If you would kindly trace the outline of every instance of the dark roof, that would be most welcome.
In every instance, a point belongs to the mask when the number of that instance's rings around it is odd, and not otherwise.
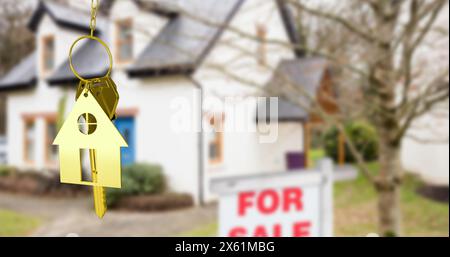
[[[178,73],[191,73],[202,61],[219,37],[228,23],[245,0],[229,0],[225,1],[209,0],[199,0],[179,1],[180,5],[177,9],[167,4],[149,5],[143,0],[134,0],[145,10],[164,13],[169,19],[168,23],[145,49],[128,70],[129,76],[146,76]],[[46,12],[57,24],[75,29],[79,29],[89,33],[89,14],[63,5],[45,1],[39,1],[39,5],[29,22],[30,29],[35,29]],[[78,49],[74,52],[73,61],[80,75],[87,78],[103,75],[108,67],[108,62],[103,60],[96,60],[92,57],[105,56],[105,51],[100,44],[85,39],[85,43],[80,42]],[[57,84],[78,81],[72,73],[67,59],[47,80],[52,84]],[[97,19],[97,35],[105,40],[108,32],[106,20],[100,16]],[[8,73],[5,78],[9,76],[8,83],[12,85],[22,83],[22,79]],[[206,20],[216,24],[224,24],[220,27],[207,24],[201,20]],[[17,66],[15,73],[21,73],[24,66]],[[36,79],[36,64],[33,63],[34,68],[31,73]],[[36,58],[29,57],[29,62],[36,62]],[[192,18],[192,14],[198,14],[198,18]]]
[[[16,89],[25,88],[31,87],[35,85],[37,76],[36,61],[36,56],[35,51],[24,58],[3,77],[0,81],[0,90]]]
[[[272,79],[265,85],[272,88],[276,88],[279,92],[288,94],[290,93],[280,90],[280,85],[286,84],[292,82],[292,84],[305,90],[311,95],[315,95],[315,93],[322,80],[324,73],[328,67],[328,63],[326,59],[319,57],[304,57],[306,58],[301,58],[289,60],[284,60],[280,62],[278,66],[273,75]]]
[[[288,89],[289,84],[295,87],[301,88],[303,90],[312,97],[316,97],[316,93],[322,82],[324,75],[328,68],[328,64],[325,59],[317,57],[308,57],[291,60],[285,60],[280,63],[275,71],[273,76],[266,86],[270,96],[279,96],[278,107],[278,113],[277,117],[271,117],[283,121],[299,121],[307,119],[309,115],[308,108],[311,103],[306,97],[302,96],[298,99],[293,99],[292,89]],[[268,120],[271,118],[270,114],[261,109],[264,108],[264,102],[258,102],[257,121]],[[298,102],[302,103],[302,107],[298,106]]]
[[[188,17],[187,15],[179,14],[171,19],[156,37],[146,48],[128,70],[130,76],[146,76],[158,74],[191,73],[213,44],[221,32],[220,28],[205,25],[205,23]],[[77,67],[77,71],[84,77],[93,77],[101,75],[106,72],[108,63],[104,61],[93,61],[92,56],[100,56],[105,53],[102,46],[94,42],[89,42],[79,50],[74,53],[73,62]],[[195,10],[205,13],[214,14],[215,19],[212,21],[220,23],[228,21],[237,9],[243,0],[230,0],[226,1],[204,0],[190,0],[187,5],[181,8],[189,13]],[[52,84],[57,84],[76,81],[76,78],[71,71],[67,60],[62,66],[58,68],[48,80]],[[99,35],[106,37],[104,32]]]
[[[159,15],[167,17],[172,17],[177,15],[176,6],[169,1],[165,0],[133,0],[139,7],[141,9],[150,12],[152,12]],[[109,0],[107,1],[102,1],[99,7],[99,12],[105,15],[109,15],[111,8],[116,0]]]
[[[109,64],[108,56],[106,51],[102,45],[95,41],[91,40],[84,40],[79,42],[78,49],[74,49],[72,57],[72,61],[76,70],[82,77],[87,78],[100,77],[106,74]],[[50,77],[47,78],[50,85],[77,82],[78,80],[70,69],[69,60],[67,59],[64,63],[55,70]],[[107,35],[103,32],[98,35],[102,40],[107,41]]]
[[[163,16],[172,17],[176,16],[178,14],[177,9],[175,5],[170,3],[170,1],[162,0],[158,1],[152,0],[154,1],[142,0],[135,0],[135,1],[139,6],[139,7],[152,12]],[[109,1],[112,2],[114,1]]]
[[[72,58],[74,66],[77,71],[82,77],[87,78],[100,77],[107,73],[108,65],[108,59],[107,54],[105,50],[102,45],[94,41],[90,40],[86,40],[86,42],[74,53]],[[72,72],[70,68],[68,60],[67,60],[58,68],[52,74],[47,80],[51,85],[55,84],[75,82],[78,80]]]
[[[225,1],[209,0],[193,0],[185,2],[177,16],[168,22],[157,37],[146,47],[142,54],[138,57],[136,62],[128,69],[128,73],[132,76],[148,75],[158,71],[168,71],[173,70],[192,71],[199,64],[220,35],[230,20],[239,8],[244,0],[229,0]],[[196,19],[190,16],[194,14],[199,16]],[[215,26],[211,24],[223,24],[223,26]]]
[[[296,25],[297,23],[293,15],[293,12],[291,8],[291,4],[286,0],[276,0],[279,12],[287,32],[289,38],[292,44],[296,46],[302,46],[304,43],[304,39],[302,35],[299,30],[300,28]],[[294,51],[297,57],[305,57],[305,50],[298,47],[294,47]]]
[[[275,112],[275,109],[271,110],[272,102],[267,98],[258,100],[257,105],[256,122],[264,122],[268,123],[273,121],[278,122],[301,121],[307,120],[308,114],[304,109],[299,107],[291,102],[281,98],[278,98],[277,107],[278,108]],[[272,103],[275,104],[275,102]]]
[[[59,25],[64,27],[68,27],[72,29],[80,30],[86,32],[90,31],[89,30],[90,14],[86,12],[72,8],[70,8],[64,5],[52,2],[46,1],[40,1],[36,10],[35,10],[28,23],[28,27],[33,31],[36,31],[38,25],[41,20],[46,13]],[[97,22],[97,26],[101,27],[101,24]]]

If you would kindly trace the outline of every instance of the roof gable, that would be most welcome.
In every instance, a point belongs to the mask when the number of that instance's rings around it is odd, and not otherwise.
[[[69,145],[78,148],[95,148],[97,149],[107,147],[109,148],[113,145],[117,147],[127,147],[128,145],[119,132],[97,102],[89,91],[86,96],[81,94],[57,135],[53,143],[55,145]],[[86,135],[79,131],[78,118],[84,113],[90,113],[95,117],[97,125],[95,130],[92,134]]]
[[[182,10],[157,6],[153,6],[147,11],[164,9],[169,15],[170,20],[147,46],[138,58],[127,70],[128,74],[133,77],[152,76],[166,74],[190,74],[197,68],[208,54],[223,32],[227,25],[237,12],[245,0],[228,0],[224,1],[210,0],[190,0],[180,2]],[[47,13],[59,25],[88,32],[90,18],[88,13],[59,4],[41,1],[29,22],[30,29],[36,29],[44,14]],[[73,54],[73,59],[81,76],[88,78],[102,76],[108,68],[107,63],[93,61],[91,56],[101,56],[105,50],[95,42],[87,41]],[[76,82],[77,78],[71,72],[67,59],[62,65],[58,67],[52,75],[46,79],[51,84],[59,84]],[[98,17],[97,22],[97,35],[107,42],[108,35],[108,24],[105,19]],[[289,22],[287,14],[288,9],[280,9],[285,0],[277,0],[280,11],[285,14],[283,20],[285,28]],[[202,18],[209,20],[222,26],[213,25],[202,22]],[[292,29],[286,28],[292,40],[296,40]],[[16,78],[18,81],[6,80],[11,84],[19,84],[24,81]],[[36,70],[30,73],[36,79]],[[141,6],[143,1],[134,0]],[[201,18],[192,17],[197,14]],[[4,85],[1,80],[0,89]],[[7,74],[7,77],[15,77]]]
[[[207,0],[190,0],[180,7],[179,14],[174,18],[163,28],[161,32],[146,48],[138,59],[128,70],[129,76],[144,76],[158,72],[165,73],[170,73],[170,71],[176,71],[191,72],[203,59],[207,54],[234,15],[245,0],[229,0],[225,1]],[[210,25],[201,20],[204,20],[223,25],[221,26]],[[192,17],[197,14],[199,17]]]
[[[277,119],[280,121],[287,121],[306,120],[309,116],[309,109],[311,102],[307,96],[300,96],[300,99],[289,99],[290,96],[295,97],[291,92],[290,87],[282,86],[290,83],[296,87],[301,87],[310,97],[315,97],[323,81],[325,73],[329,68],[328,63],[325,59],[317,57],[309,57],[292,60],[283,60],[276,69],[272,78],[266,86],[272,94],[269,96],[281,96],[278,105],[278,114],[267,113],[268,108],[268,103],[264,102],[258,102],[257,119],[259,121],[269,120],[270,118]],[[296,102],[299,101],[303,104],[302,109]]]
[[[284,25],[290,40],[294,45],[301,45],[305,43],[303,38],[299,32],[296,24],[297,22],[293,16],[292,10],[290,8],[290,4],[288,0],[276,0],[277,6],[281,16]],[[306,55],[304,49],[296,48],[295,47],[294,51],[297,57],[303,57]]]
[[[279,90],[281,85],[289,83],[292,83],[296,86],[301,87],[308,93],[314,96],[316,92],[321,83],[323,76],[325,72],[328,68],[328,63],[325,58],[315,57],[306,57],[292,60],[286,60],[282,61],[276,69],[272,78],[273,79],[268,82],[267,86],[279,91],[280,93],[285,93],[290,94],[287,92],[281,92]]]
[[[51,2],[39,1],[39,4],[36,10],[35,10],[28,23],[28,27],[35,33],[44,15],[48,14],[54,22],[60,26],[76,30],[85,31],[83,32],[89,31],[90,14],[86,12],[79,10],[67,7],[67,6]]]
[[[75,66],[78,73],[83,77],[87,79],[101,77],[105,75],[109,67],[109,64],[107,60],[103,61],[101,57],[106,56],[106,52],[103,46],[97,42],[93,40],[85,40],[81,46],[74,52],[72,56],[72,60]],[[78,80],[73,73],[70,68],[70,64],[68,58],[62,65],[58,67],[48,79],[49,84],[55,84],[71,82],[77,82]],[[107,42],[107,37],[102,32],[99,36],[103,41]]]

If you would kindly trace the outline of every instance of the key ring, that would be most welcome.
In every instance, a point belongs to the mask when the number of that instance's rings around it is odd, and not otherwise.
[[[75,69],[72,62],[72,51],[74,47],[80,40],[87,39],[95,40],[96,41],[103,45],[103,46],[106,50],[109,57],[109,67],[107,73],[103,76],[107,78],[110,74],[112,69],[113,58],[109,48],[105,42],[99,38],[95,36],[87,35],[80,37],[74,41],[70,48],[69,53],[69,62],[70,68],[74,74],[77,78],[84,82],[87,82],[88,80],[82,77]]]

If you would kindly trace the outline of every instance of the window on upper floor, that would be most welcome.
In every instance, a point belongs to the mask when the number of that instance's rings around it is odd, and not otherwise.
[[[133,42],[132,23],[132,19],[123,19],[125,20],[120,20],[116,22],[116,59],[120,62],[126,62],[131,60],[133,56]]]
[[[266,57],[267,51],[266,47],[267,35],[267,29],[266,25],[257,22],[256,27],[256,35],[258,39],[258,43],[256,53],[257,59],[259,64],[262,65],[266,65]]]
[[[55,63],[55,43],[54,36],[51,35],[43,37],[42,44],[42,67],[44,72],[47,72],[53,70]]]

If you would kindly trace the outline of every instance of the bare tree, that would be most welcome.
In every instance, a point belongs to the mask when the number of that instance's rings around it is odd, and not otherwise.
[[[21,1],[16,1],[6,0],[0,2],[0,77],[18,62],[27,54],[31,52],[34,48],[34,38],[31,32],[27,29],[26,24],[27,20],[30,15],[30,8]],[[5,134],[6,106],[6,101],[4,96],[0,94],[0,134]]]
[[[400,159],[402,142],[415,120],[437,109],[448,108],[449,87],[448,82],[448,28],[440,28],[435,21],[449,3],[445,0],[366,0],[328,1],[284,0],[294,14],[298,29],[307,39],[295,44],[276,39],[266,38],[264,43],[304,51],[311,55],[320,56],[327,59],[336,70],[334,81],[342,93],[347,94],[339,102],[341,112],[337,115],[331,115],[321,108],[314,96],[308,95],[296,82],[284,77],[284,83],[278,85],[280,89],[277,93],[270,88],[262,88],[269,94],[277,94],[304,108],[307,107],[318,114],[329,124],[336,125],[346,138],[346,142],[364,176],[372,183],[378,195],[379,232],[385,236],[401,234],[401,226],[400,191],[403,174]],[[375,127],[379,138],[379,156],[380,170],[375,174],[370,172],[365,161],[344,129],[343,120],[364,118]],[[204,65],[220,72],[230,78],[250,86],[261,88],[260,84],[239,73],[234,71],[223,63],[205,63]],[[447,37],[442,49],[443,55],[437,58],[429,55],[426,49],[428,43],[433,43]],[[256,36],[231,25],[226,25],[226,30],[238,37],[256,41],[261,40]],[[227,45],[241,52],[241,57],[250,56],[254,53],[229,41]],[[212,26],[224,25],[186,12],[184,14]],[[276,72],[276,68],[264,63],[266,69]],[[314,104],[304,105],[304,98]],[[423,63],[423,57],[429,61],[428,65]],[[435,58],[430,63],[429,58]]]
[[[427,74],[420,74],[421,70],[425,70],[420,63],[418,52],[427,43],[425,39],[433,33],[435,23],[438,16],[448,1],[442,0],[427,1],[415,0],[408,1],[384,0],[350,1],[336,12],[328,8],[313,8],[301,1],[291,0],[291,5],[301,13],[319,18],[325,21],[332,21],[338,29],[345,31],[349,41],[340,43],[343,47],[331,50],[329,45],[324,47],[326,54],[335,57],[331,60],[337,66],[341,65],[336,60],[344,60],[353,68],[347,76],[358,79],[359,84],[350,83],[356,90],[361,92],[364,100],[362,106],[364,110],[361,114],[376,128],[380,142],[380,170],[376,177],[369,177],[378,193],[379,199],[378,203],[380,232],[384,235],[398,235],[400,231],[400,186],[402,179],[402,168],[400,162],[400,152],[402,145],[402,141],[414,120],[431,111],[441,103],[447,101],[449,96],[448,75],[448,59],[437,69],[429,69]],[[442,35],[448,37],[448,31]],[[434,35],[433,40],[440,40]],[[355,70],[360,71],[356,75]]]
[[[7,71],[19,61],[27,54],[31,52],[34,48],[34,38],[31,32],[27,28],[26,24],[31,13],[30,6],[28,6],[21,1],[16,1],[6,0],[0,2],[0,60],[1,58],[0,75]]]

